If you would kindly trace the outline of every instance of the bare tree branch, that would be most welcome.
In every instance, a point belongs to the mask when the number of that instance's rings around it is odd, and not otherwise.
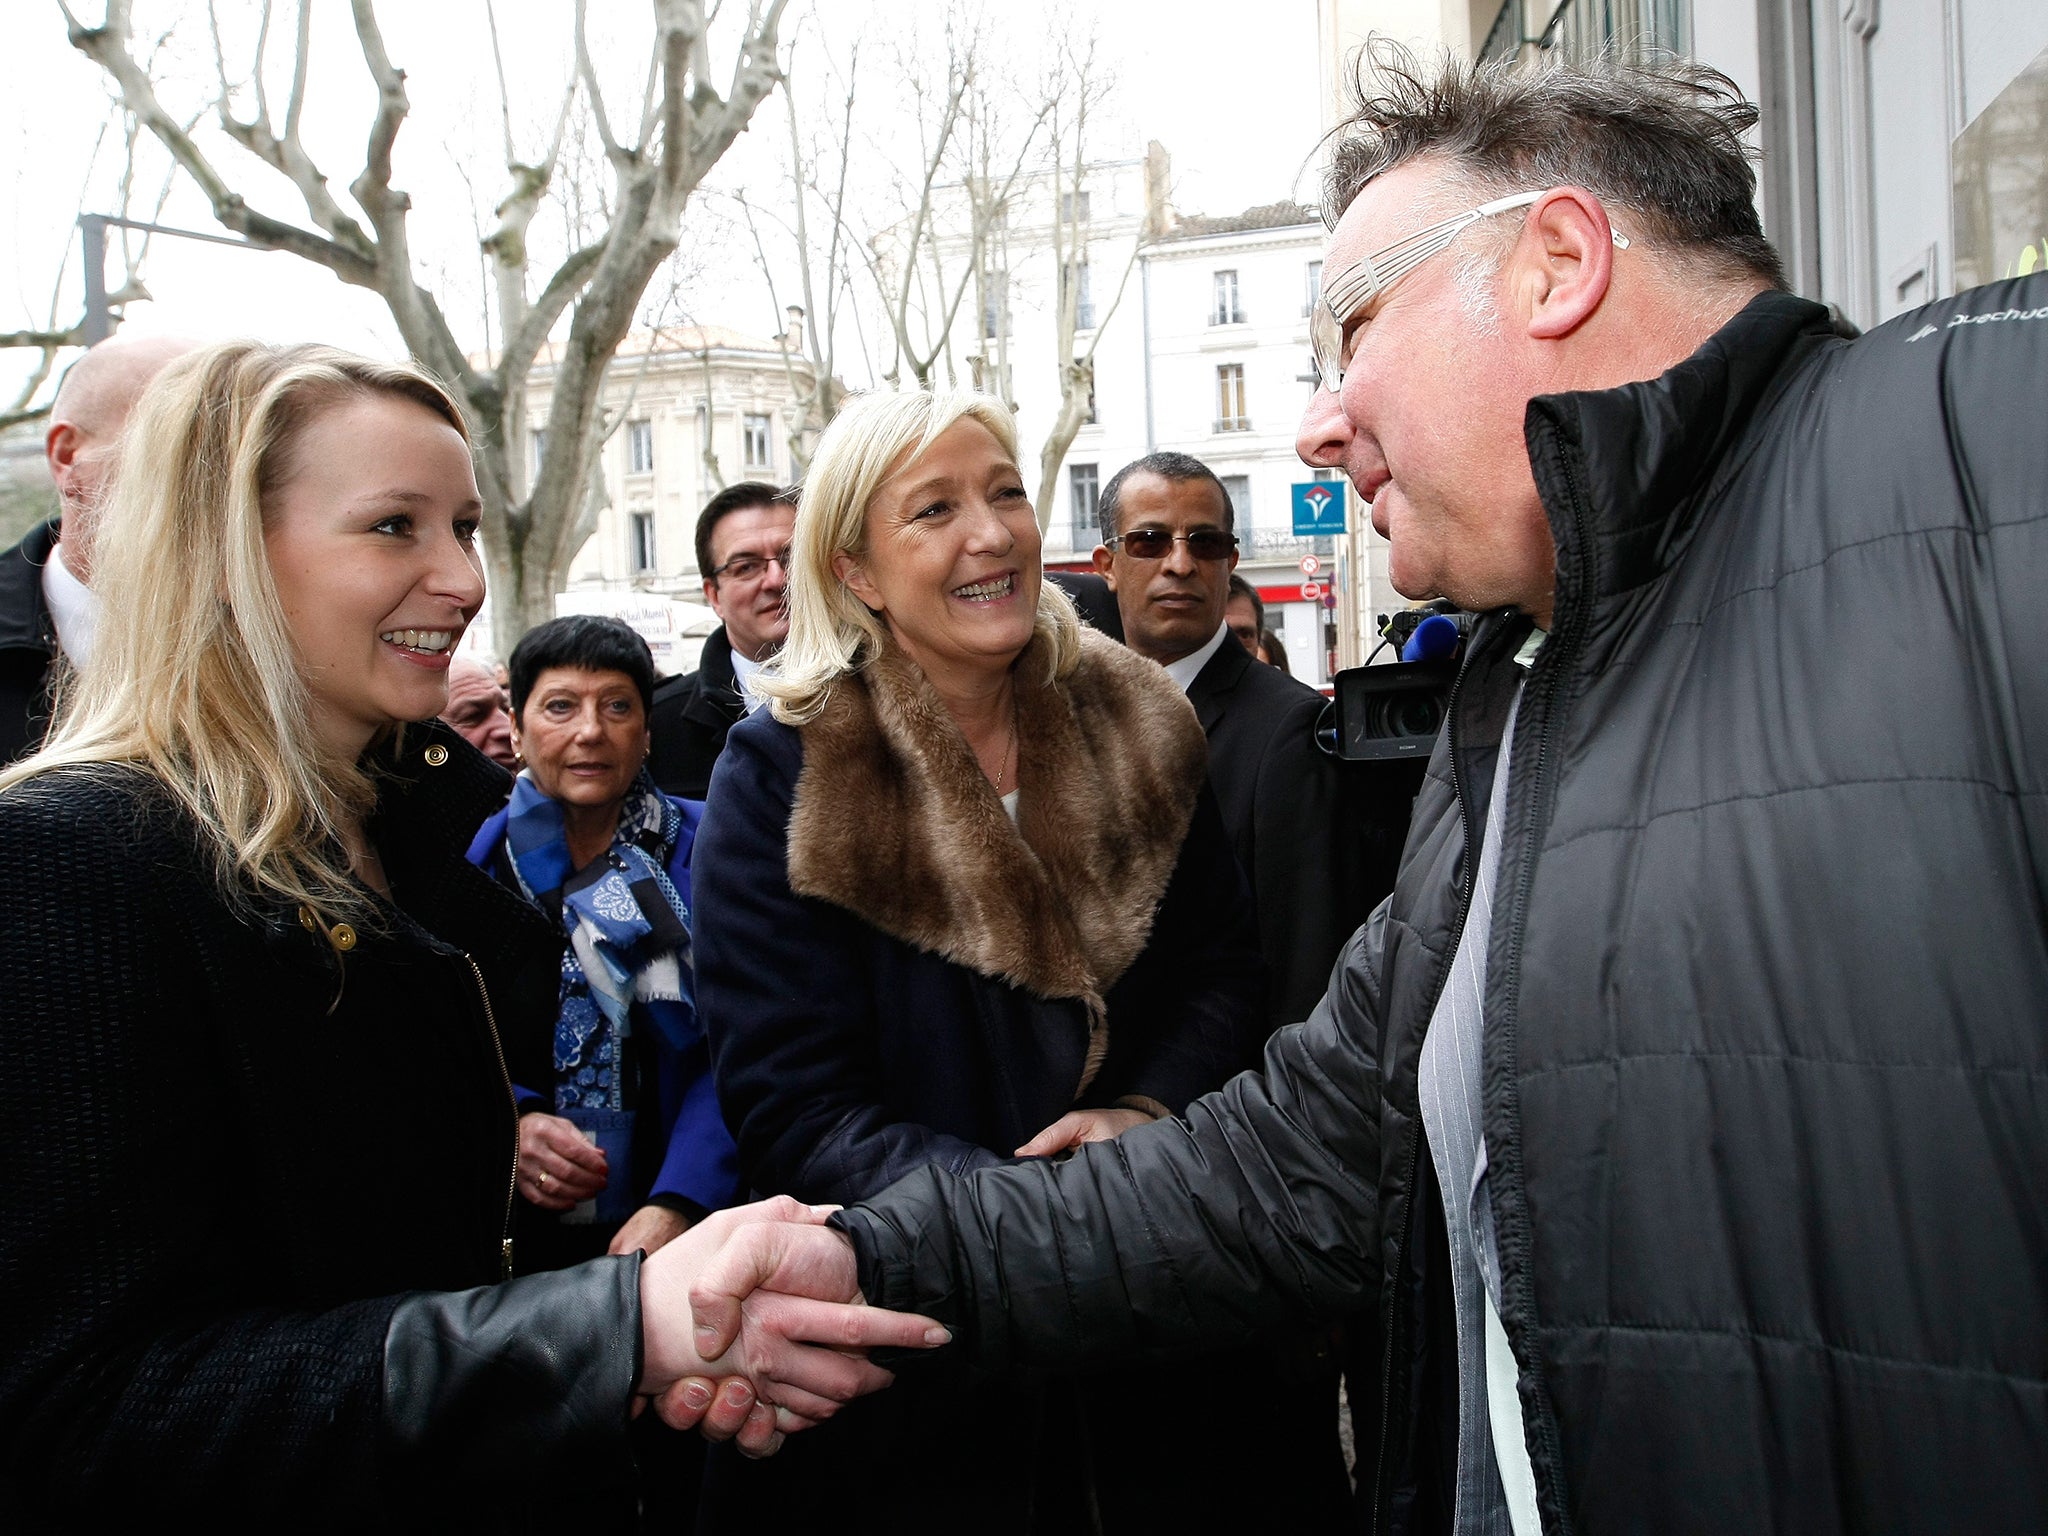
[[[69,41],[101,67],[117,86],[125,106],[153,133],[207,198],[218,221],[260,249],[284,250],[327,267],[346,282],[373,288],[377,286],[376,263],[361,252],[249,207],[241,195],[233,190],[183,126],[164,109],[149,78],[128,49],[132,37],[129,0],[109,0],[106,23],[96,29],[81,26],[64,0],[57,0],[67,19]]]
[[[271,0],[264,0],[249,97],[229,77],[224,46],[215,45],[220,89],[215,105],[224,134],[257,161],[283,173],[305,204],[312,230],[254,208],[158,97],[152,69],[134,47],[132,0],[108,0],[102,25],[86,27],[66,0],[58,0],[74,46],[106,74],[136,122],[166,149],[175,168],[207,197],[217,221],[256,249],[285,249],[381,296],[411,352],[453,386],[473,424],[477,473],[485,504],[485,550],[502,650],[529,624],[552,614],[553,591],[594,516],[590,491],[609,421],[600,401],[608,365],[631,327],[648,282],[677,248],[685,205],[780,78],[776,32],[788,0],[755,0],[726,97],[711,87],[707,10],[701,0],[648,0],[655,30],[641,141],[628,149],[617,142],[590,56],[586,0],[577,0],[572,25],[574,59],[545,152],[532,164],[520,157],[494,11],[489,9],[509,183],[491,221],[476,220],[500,322],[501,351],[494,367],[466,357],[426,277],[416,275],[408,228],[411,200],[394,182],[393,152],[410,111],[405,73],[394,65],[371,0],[350,0],[363,63],[377,92],[360,170],[348,190],[360,214],[340,206],[298,133],[312,65],[311,0],[300,0],[291,96],[282,132],[274,124],[267,77]],[[573,142],[580,162],[584,130],[571,128],[578,94],[584,94],[610,174],[598,189],[602,226],[572,217],[566,255],[532,297],[531,228]],[[568,328],[553,356],[544,452],[529,488],[514,468],[529,443],[525,384],[535,358],[566,315]]]
[[[574,15],[574,48],[577,74],[583,81],[595,128],[607,156],[615,165],[622,165],[627,158],[614,136],[604,104],[602,92],[589,52],[587,34],[587,0],[576,0]]]

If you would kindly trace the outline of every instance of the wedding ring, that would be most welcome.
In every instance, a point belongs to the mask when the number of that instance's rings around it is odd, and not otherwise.
[[[544,1190],[547,1184],[550,1175],[545,1171],[541,1171],[537,1176],[536,1184],[538,1188]]]

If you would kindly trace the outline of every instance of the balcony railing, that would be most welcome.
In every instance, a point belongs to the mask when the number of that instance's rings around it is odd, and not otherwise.
[[[1661,54],[1689,53],[1691,0],[1561,0],[1552,7],[1540,30],[1532,35],[1525,30],[1525,17],[1534,0],[1504,0],[1479,51],[1481,60],[1512,59],[1528,45],[1575,63],[1586,63],[1603,56],[1635,61]]]
[[[1212,430],[1217,433],[1251,431],[1252,424],[1249,416],[1225,416],[1216,419]]]

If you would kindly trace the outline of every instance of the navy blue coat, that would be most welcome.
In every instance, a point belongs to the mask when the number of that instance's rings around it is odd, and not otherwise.
[[[1249,892],[1205,781],[1206,753],[1194,714],[1159,668],[1094,635],[1068,689],[1030,691],[1019,663],[1021,804],[1015,830],[931,694],[901,672],[883,717],[920,724],[892,741],[839,730],[828,716],[798,731],[760,711],[734,727],[717,766],[696,851],[698,999],[747,1189],[819,1202],[854,1203],[924,1166],[964,1172],[1010,1164],[1013,1150],[1073,1108],[1131,1102],[1174,1112],[1254,1058],[1263,1032],[1263,974]],[[1121,1478],[1143,1512],[1108,1529],[1151,1529],[1168,1459],[1184,1459],[1187,1441],[1161,1409],[1199,1398],[1180,1382],[994,1382],[954,1360],[920,1361],[894,1388],[793,1439],[772,1464],[714,1463],[703,1529],[777,1527],[831,1512],[850,1477],[863,1481],[861,1528],[1011,1530],[1081,1527],[1087,1501],[1114,1508]],[[1075,978],[1035,950],[1064,942],[1097,962],[1115,953],[1096,968],[1105,988],[1018,985],[1017,976]],[[821,878],[818,844],[837,838],[837,880]],[[837,899],[797,893],[823,882]]]

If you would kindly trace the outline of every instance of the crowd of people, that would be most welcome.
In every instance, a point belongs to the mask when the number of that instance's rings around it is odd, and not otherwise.
[[[1046,574],[1010,411],[969,391],[858,394],[821,434],[800,487],[735,484],[702,509],[695,555],[719,627],[690,675],[665,680],[624,623],[579,615],[534,627],[498,669],[458,649],[484,598],[468,427],[427,373],[310,345],[112,339],[71,366],[47,432],[62,514],[0,559],[0,1150],[0,1512],[10,1529],[75,1529],[170,1510],[239,1525],[1064,1531],[1370,1530],[1425,1532],[2027,1529],[2048,1503],[2048,1218],[2038,1101],[2048,1074],[2048,771],[2030,753],[2048,698],[2040,582],[2048,433],[2011,430],[1998,402],[2048,372],[2048,276],[1952,298],[1857,339],[1783,286],[1740,137],[1755,115],[1722,78],[1688,65],[1425,69],[1382,52],[1333,151],[1315,387],[1297,445],[1369,502],[1399,590],[1481,614],[1419,795],[1335,760],[1238,563],[1230,496],[1198,458],[1148,453],[1104,486],[1095,574]]]

